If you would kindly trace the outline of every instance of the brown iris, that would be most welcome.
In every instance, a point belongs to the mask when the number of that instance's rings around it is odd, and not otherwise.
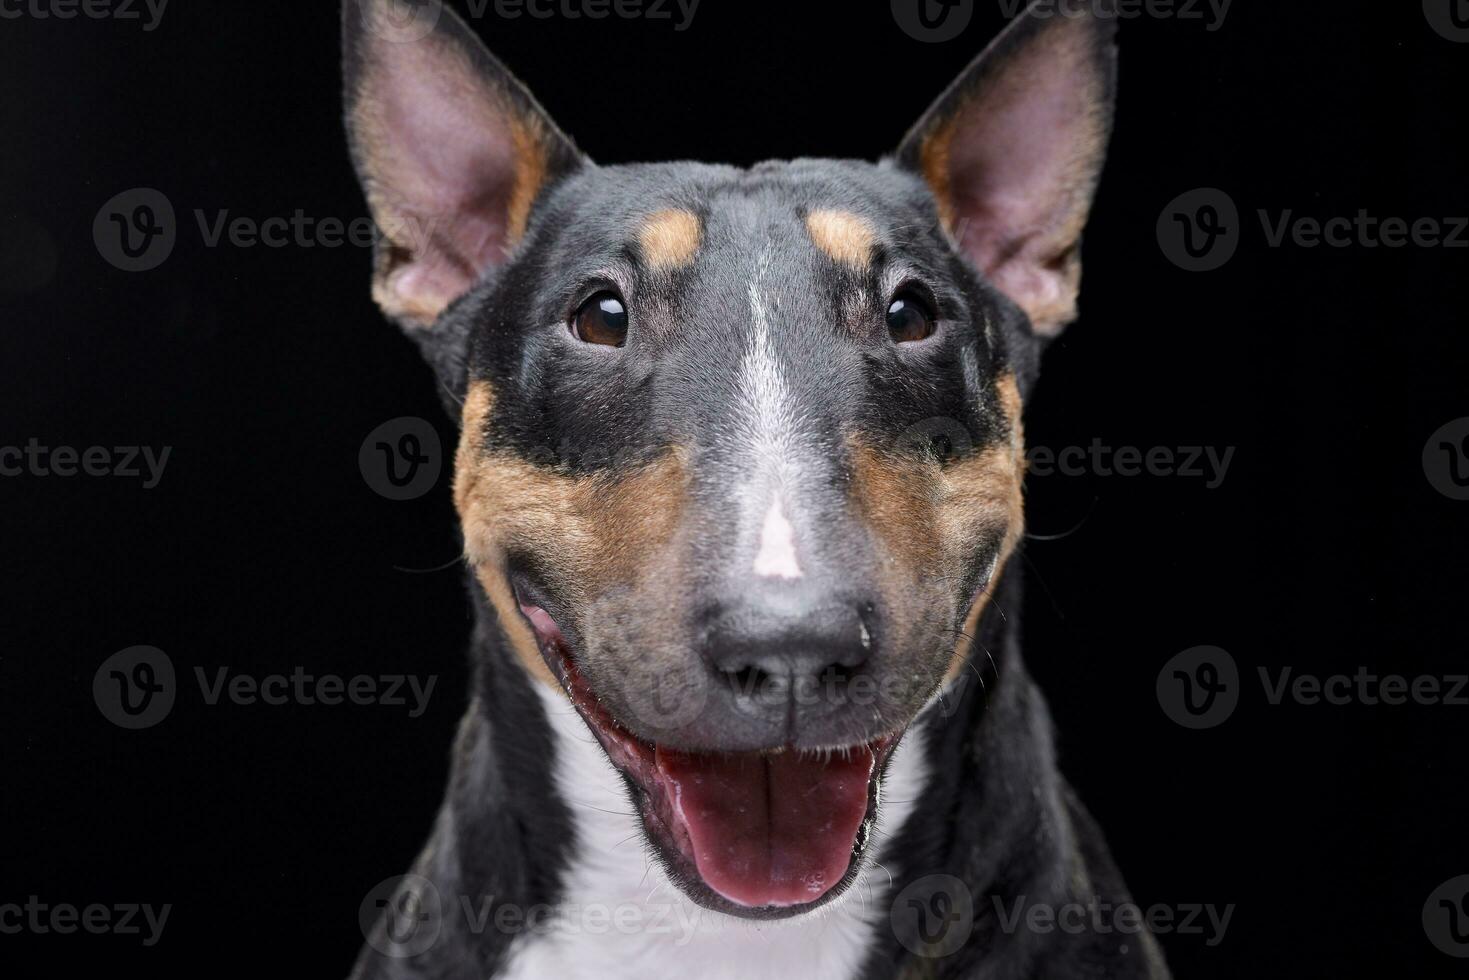
[[[588,299],[573,315],[571,323],[572,332],[579,339],[590,344],[620,347],[625,343],[628,326],[628,314],[624,303],[618,296],[610,292],[600,292]]]
[[[898,343],[912,342],[922,340],[932,335],[935,329],[933,315],[927,304],[911,291],[904,291],[895,296],[888,308],[886,318],[889,331],[893,340]]]

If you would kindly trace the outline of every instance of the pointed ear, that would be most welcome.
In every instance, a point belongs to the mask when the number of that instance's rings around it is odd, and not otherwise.
[[[343,8],[344,87],[347,125],[353,160],[379,232],[372,295],[386,314],[406,327],[427,328],[487,270],[501,263],[524,233],[537,195],[585,160],[522,86],[483,46],[471,30],[438,0],[409,7],[403,0],[345,0]]]
[[[1075,317],[1080,277],[1080,239],[1101,168],[1111,124],[1116,69],[1115,14],[1095,1],[1037,0],[968,67],[904,138],[896,155],[898,164],[923,176],[935,196],[941,219],[957,246],[984,275],[1027,313],[1037,334],[1053,336]]]

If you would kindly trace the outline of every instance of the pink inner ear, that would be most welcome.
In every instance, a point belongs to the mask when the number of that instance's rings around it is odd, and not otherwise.
[[[968,219],[968,237],[983,236],[993,254],[1008,253],[1011,243],[1065,227],[1080,166],[1084,166],[1090,147],[1077,145],[1093,137],[1091,89],[1075,74],[1059,69],[1055,62],[1032,55],[1025,56],[970,105],[956,125],[949,147],[949,162],[956,209],[962,219]]]
[[[948,186],[955,240],[994,284],[1027,310],[1039,328],[1043,318],[1067,313],[1075,298],[1064,260],[1080,235],[1104,135],[1098,121],[1097,88],[1084,32],[1055,30],[1020,52],[982,87],[954,120],[948,144]]]
[[[512,121],[497,98],[478,82],[475,68],[462,53],[432,38],[379,46],[359,100],[364,117],[362,149],[384,232],[407,254],[407,261],[396,266],[383,284],[386,302],[400,303],[405,309],[437,311],[467,290],[486,268],[503,260],[506,249],[508,209],[516,178],[518,161]]]

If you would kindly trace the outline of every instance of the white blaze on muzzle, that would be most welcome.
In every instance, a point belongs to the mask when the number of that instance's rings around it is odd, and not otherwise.
[[[772,501],[762,526],[759,550],[754,560],[753,569],[757,576],[789,579],[796,579],[802,575],[795,548],[794,529],[783,513],[781,497],[777,494]]]

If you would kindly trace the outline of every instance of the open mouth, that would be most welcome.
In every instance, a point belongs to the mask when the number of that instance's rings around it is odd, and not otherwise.
[[[693,898],[706,907],[744,917],[775,918],[804,913],[840,894],[857,874],[876,814],[881,773],[901,731],[864,744],[819,753],[786,748],[760,752],[686,752],[635,736],[606,709],[575,664],[567,640],[551,615],[516,588],[516,599],[535,634],[543,657],[609,758],[631,786],[646,831],[673,878]]]

